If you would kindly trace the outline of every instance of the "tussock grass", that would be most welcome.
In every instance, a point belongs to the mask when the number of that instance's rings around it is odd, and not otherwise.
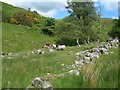
[[[105,54],[103,55],[98,59],[94,61],[90,64],[86,64],[82,69],[80,72],[80,76],[70,76],[63,78],[58,79],[54,81],[53,80],[53,84],[56,86],[54,87],[61,88],[65,87],[70,88],[117,88],[118,86],[118,49],[111,49],[109,53],[109,55],[105,55]],[[111,54],[110,52],[115,52]]]

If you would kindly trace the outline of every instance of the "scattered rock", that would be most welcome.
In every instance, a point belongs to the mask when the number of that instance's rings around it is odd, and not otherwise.
[[[70,75],[74,75],[79,76],[79,71],[77,70],[71,70],[68,72]]]
[[[67,76],[63,73],[61,74],[59,74],[58,77],[63,77]]]
[[[44,54],[45,52],[43,50],[39,49],[34,52],[37,54]]]
[[[109,53],[113,53],[115,52],[111,52]]]
[[[12,57],[8,57],[9,60],[12,60],[14,58]]]
[[[38,77],[33,80],[31,85],[35,88],[38,88],[46,90],[53,90],[52,86],[49,81],[46,81],[42,78]],[[25,89],[29,90],[30,88],[30,86]]]
[[[51,49],[50,48],[48,52],[55,52],[55,50]]]

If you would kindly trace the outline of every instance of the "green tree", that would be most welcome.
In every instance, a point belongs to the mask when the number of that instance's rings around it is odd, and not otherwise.
[[[57,42],[60,44],[70,45],[74,45],[78,44],[79,46],[79,42],[81,43],[85,43],[83,42],[84,40],[83,39],[84,35],[83,34],[79,29],[77,25],[69,22],[61,21],[60,22],[56,24],[55,30],[56,34],[58,37],[59,38]],[[76,40],[80,39],[79,40],[81,41],[78,42],[77,40],[77,44],[76,41]]]
[[[96,8],[94,7],[94,3],[92,2],[68,2],[68,6],[66,7],[69,13],[70,13],[70,17],[72,18],[71,23],[75,24],[77,25],[79,29],[77,29],[81,31],[79,32],[82,32],[85,36],[84,41],[85,39],[85,42],[89,43],[90,40],[96,40],[97,34],[95,34],[93,30],[92,31],[92,26],[95,21],[96,21],[98,17],[96,12]],[[95,35],[93,39],[92,35],[93,37],[92,33],[94,33],[94,34]],[[77,38],[79,39],[79,35]]]
[[[53,18],[47,18],[45,22],[45,25],[42,30],[44,34],[51,36],[54,35],[55,22],[55,19]]]
[[[115,24],[110,32],[108,33],[110,37],[111,36],[113,38],[118,38],[120,42],[120,17],[119,19],[115,19],[114,22]]]

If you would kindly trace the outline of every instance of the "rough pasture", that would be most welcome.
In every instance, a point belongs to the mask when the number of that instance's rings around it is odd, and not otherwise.
[[[30,51],[22,52],[15,54],[12,59],[9,59],[10,55],[12,56],[12,54],[9,55],[4,57],[3,60],[3,79],[3,87],[19,87],[24,88],[31,84],[32,80],[36,77],[41,77],[45,78],[50,81],[50,82],[54,88],[65,88],[63,87],[73,88],[78,87],[76,88],[89,87],[117,87],[117,71],[116,73],[117,67],[117,59],[118,55],[117,48],[110,49],[108,55],[104,54],[97,60],[93,61],[93,63],[88,64],[86,63],[82,69],[81,67],[80,73],[78,73],[75,75],[68,75],[69,67],[68,69],[64,66],[68,66],[76,62],[76,52],[86,50],[86,48],[90,50],[91,49],[95,46],[89,45],[85,45],[87,46],[75,47],[68,47],[64,50],[58,52],[52,53],[48,52],[47,48],[45,51],[47,53],[43,54],[33,54],[31,50]],[[106,86],[102,83],[106,83],[107,84]],[[111,69],[114,73],[110,72]],[[107,69],[109,71],[106,71],[106,67]],[[72,83],[73,81],[74,83],[74,84]],[[107,82],[106,80],[107,77]],[[69,82],[71,83],[66,83]],[[59,74],[59,78],[58,76]]]

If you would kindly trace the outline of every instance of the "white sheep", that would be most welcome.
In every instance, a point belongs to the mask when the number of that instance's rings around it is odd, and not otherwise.
[[[65,49],[65,45],[58,45],[58,50],[64,50]]]
[[[56,44],[52,44],[53,48],[56,48],[58,46]]]

